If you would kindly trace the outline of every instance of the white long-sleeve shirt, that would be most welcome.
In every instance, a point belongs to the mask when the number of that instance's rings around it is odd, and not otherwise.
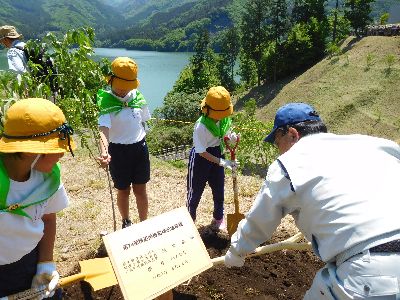
[[[7,52],[7,57],[8,61],[9,69],[16,72],[16,73],[21,74],[27,72],[27,60],[24,54],[23,50],[18,49],[15,47],[24,47],[25,43],[21,41],[17,40],[15,40],[11,45],[10,49]]]
[[[237,232],[232,236],[231,250],[237,254],[244,255],[252,251],[261,243],[269,239],[284,216],[290,213],[294,218],[297,226],[309,241],[312,241],[315,252],[324,262],[333,261],[338,254],[375,237],[391,234],[395,238],[400,238],[400,195],[398,188],[400,181],[400,147],[393,141],[361,135],[340,135],[320,133],[304,137],[270,166],[266,179],[251,209],[244,220],[240,222]]]

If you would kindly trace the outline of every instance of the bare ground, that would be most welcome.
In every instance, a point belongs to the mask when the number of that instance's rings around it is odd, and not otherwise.
[[[70,197],[70,206],[58,214],[57,236],[55,258],[61,276],[66,276],[79,272],[78,261],[106,255],[100,236],[101,231],[113,232],[114,222],[109,180],[106,172],[98,167],[95,161],[81,150],[74,159],[68,155],[63,158],[62,165],[63,180]],[[259,257],[248,259],[244,267],[229,269],[223,266],[216,266],[193,278],[188,282],[173,289],[174,299],[264,299],[268,300],[279,299],[301,299],[308,288],[316,271],[322,264],[311,252],[286,250]],[[149,203],[149,218],[185,205],[186,193],[186,169],[173,167],[152,157],[151,180],[148,185]],[[227,234],[213,232],[208,226],[212,217],[212,200],[211,191],[207,187],[199,206],[196,224],[211,258],[224,255],[229,245],[229,238]],[[118,286],[94,292],[82,281],[64,288],[64,299],[123,299]],[[240,209],[244,213],[248,211],[262,183],[262,179],[248,176],[238,176]],[[276,242],[287,238],[297,232],[292,219],[286,216],[269,243]],[[233,191],[230,176],[227,174],[225,191],[226,199],[226,213],[233,213]],[[132,198],[131,205],[131,217],[133,221],[138,222],[135,204]],[[115,205],[116,226],[118,230],[121,225],[119,214]],[[112,198],[116,200],[114,190]]]

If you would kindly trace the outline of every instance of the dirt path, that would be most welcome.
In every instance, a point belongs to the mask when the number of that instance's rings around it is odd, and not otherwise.
[[[98,168],[95,162],[85,153],[80,152],[74,159],[67,155],[62,162],[63,180],[71,200],[70,206],[58,215],[58,229],[55,256],[61,276],[67,276],[79,271],[78,261],[90,258],[105,256],[100,237],[100,231],[113,231],[113,217],[109,184],[106,172]],[[180,285],[173,290],[175,299],[301,299],[308,288],[316,271],[322,264],[311,252],[286,250],[259,257],[249,259],[243,268],[228,269],[222,265],[212,268],[193,278],[190,282]],[[186,197],[186,170],[176,168],[152,158],[152,179],[148,186],[149,200],[149,217],[154,216],[178,207],[184,206]],[[198,219],[196,224],[211,257],[223,256],[230,244],[228,235],[211,231],[208,226],[211,219],[212,205],[211,191],[207,189],[204,194],[198,210]],[[85,283],[76,283],[64,289],[64,299],[123,299],[117,286],[92,293]],[[240,210],[247,213],[262,183],[262,179],[239,175],[239,188]],[[298,232],[291,218],[285,218],[269,243],[282,240]],[[233,213],[233,195],[230,177],[226,177],[226,213]],[[134,201],[131,201],[131,210],[132,218],[136,223],[138,220]],[[121,224],[118,211],[115,206],[116,224],[118,230]]]

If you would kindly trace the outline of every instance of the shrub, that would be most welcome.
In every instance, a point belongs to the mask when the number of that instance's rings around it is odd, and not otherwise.
[[[272,122],[261,122],[255,118],[256,104],[256,99],[249,99],[245,104],[243,113],[242,111],[234,115],[233,126],[234,124],[234,131],[240,134],[240,140],[237,152],[237,158],[240,162],[241,168],[245,173],[264,175],[266,174],[268,167],[277,157],[277,149],[271,144],[264,142],[266,135],[271,131],[273,126]]]
[[[106,58],[99,62],[95,62],[91,57],[94,51],[92,46],[94,42],[94,32],[92,28],[83,28],[69,31],[60,38],[51,33],[47,34],[41,41],[29,41],[30,47],[41,48],[47,49],[54,62],[57,69],[57,78],[60,88],[58,94],[52,94],[48,80],[41,80],[41,83],[28,72],[23,74],[20,83],[15,75],[11,75],[7,72],[0,74],[1,90],[1,97],[8,100],[2,102],[2,106],[11,99],[17,100],[22,98],[33,97],[38,97],[52,99],[58,104],[63,111],[69,123],[81,136],[83,144],[86,145],[87,132],[97,133],[97,118],[98,112],[95,99],[97,90],[105,84],[104,78],[104,74],[109,68],[110,63]]]
[[[200,103],[204,96],[205,92],[190,94],[183,92],[171,92],[164,98],[163,106],[155,110],[153,114],[156,120],[155,120],[150,123],[151,129],[147,136],[147,141],[149,145],[149,148],[153,154],[163,149],[183,145],[192,144],[192,136],[194,123],[200,117]]]

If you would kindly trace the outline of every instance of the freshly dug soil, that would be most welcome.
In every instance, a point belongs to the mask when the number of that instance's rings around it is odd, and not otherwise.
[[[70,206],[58,214],[55,256],[58,270],[62,277],[68,276],[80,272],[79,261],[107,255],[100,237],[102,231],[112,232],[114,219],[119,230],[121,224],[121,220],[115,204],[115,190],[110,194],[111,187],[107,173],[98,167],[93,158],[80,151],[75,158],[66,155],[62,160],[64,184],[70,197]],[[305,292],[310,286],[316,271],[323,264],[309,251],[284,250],[262,256],[247,259],[244,267],[228,269],[223,265],[213,267],[173,289],[174,300],[195,299],[264,299],[268,300],[279,299],[297,300],[302,298]],[[149,207],[149,218],[183,206],[186,202],[186,168],[177,168],[159,160],[152,158],[151,170],[152,178],[148,185]],[[213,232],[209,227],[212,216],[213,205],[211,189],[206,187],[197,211],[196,225],[211,258],[224,255],[231,244],[227,234]],[[81,282],[64,288],[64,299],[75,300],[109,299],[111,300],[124,299],[118,286],[93,292],[88,284]],[[250,208],[263,182],[262,178],[239,174],[238,179],[240,211],[246,213]],[[289,216],[285,216],[268,244],[284,240],[298,232],[293,219]],[[228,174],[225,179],[225,214],[234,213],[232,177]],[[135,202],[132,197],[130,210],[132,221],[138,223],[138,219]],[[114,199],[115,215],[113,216],[112,199]]]
[[[296,300],[301,299],[309,287],[316,272],[323,264],[309,251],[302,251],[284,250],[261,256],[247,259],[244,267],[228,269],[223,265],[213,267],[199,275],[173,289],[174,300],[209,299],[235,299]],[[82,282],[64,288],[64,299],[108,299],[112,300],[123,299],[120,289],[116,286],[93,292],[88,284]],[[214,232],[207,226],[198,229],[211,258],[224,255],[230,244],[229,238],[226,234]],[[285,229],[279,229],[269,243],[281,241],[291,236]],[[99,250],[99,256],[105,255],[104,250]]]

